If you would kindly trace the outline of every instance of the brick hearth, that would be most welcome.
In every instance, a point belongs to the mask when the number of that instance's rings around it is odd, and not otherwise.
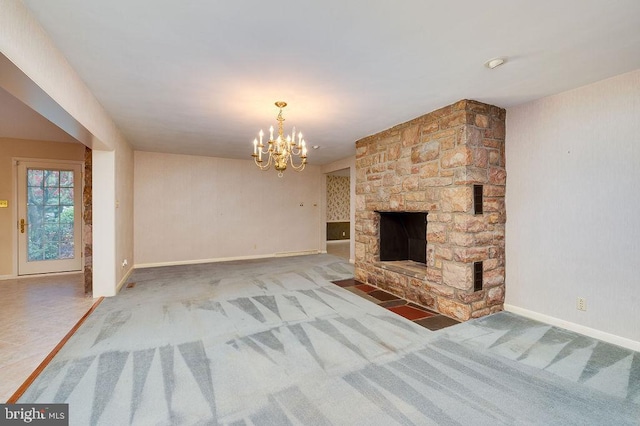
[[[504,147],[506,110],[472,100],[463,100],[356,142],[356,279],[382,288],[451,317],[465,320],[503,310],[505,262],[504,256],[505,204],[504,200],[506,180]],[[427,265],[410,261],[380,262],[380,212],[427,212]],[[483,185],[482,213],[476,214],[473,201],[473,185]],[[482,262],[483,277],[482,288],[474,290],[474,262]]]

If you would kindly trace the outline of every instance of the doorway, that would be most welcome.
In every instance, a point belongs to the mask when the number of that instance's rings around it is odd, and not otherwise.
[[[18,275],[25,275],[72,271],[80,271],[82,267],[82,167],[80,163],[20,161],[17,168],[18,198]]]
[[[350,256],[350,247],[351,213],[350,208],[351,200],[351,195],[350,168],[330,172],[326,176],[326,252],[349,260]]]

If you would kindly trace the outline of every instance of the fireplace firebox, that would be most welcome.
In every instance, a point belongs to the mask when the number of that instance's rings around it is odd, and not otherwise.
[[[393,261],[410,260],[421,263],[426,264],[427,232],[427,213],[421,212],[378,212],[380,215],[380,261]]]

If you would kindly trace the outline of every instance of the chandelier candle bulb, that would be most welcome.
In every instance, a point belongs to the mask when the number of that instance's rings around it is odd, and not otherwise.
[[[258,143],[257,139],[254,139],[254,150],[253,154],[256,155],[257,153],[257,147]]]

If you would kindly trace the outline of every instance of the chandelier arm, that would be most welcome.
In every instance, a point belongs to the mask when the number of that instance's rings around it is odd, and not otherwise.
[[[304,170],[306,163],[301,163],[300,165],[296,166],[292,164],[292,167],[294,171],[298,171],[299,172],[303,170]]]
[[[267,170],[270,168],[271,164],[271,157],[270,157],[265,165],[262,165],[260,161],[259,163],[257,156],[253,158],[255,163],[261,170]]]
[[[306,164],[306,157],[303,157],[301,162],[299,165],[295,165],[294,162],[293,156],[290,156],[290,163],[293,169],[297,171],[302,171],[304,168]]]
[[[260,168],[260,170],[267,170],[271,167],[270,166],[268,163],[266,166],[261,165],[258,163],[255,164]]]

